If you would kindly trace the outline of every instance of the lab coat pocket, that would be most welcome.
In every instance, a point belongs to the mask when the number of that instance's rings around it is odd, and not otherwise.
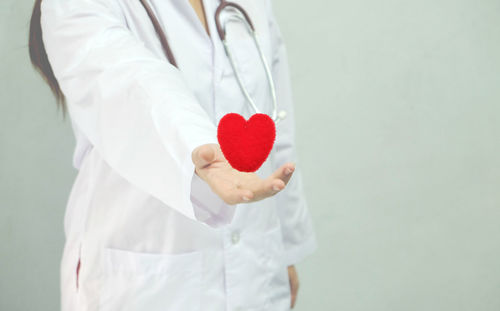
[[[148,311],[181,310],[185,311],[200,310],[201,278],[202,252],[194,252],[179,254],[160,254],[140,253],[108,248],[104,252],[103,260],[104,272],[104,280],[102,288],[100,303],[100,311]]]
[[[268,231],[258,233],[242,232],[240,240],[234,246],[226,250],[226,259],[228,263],[226,273],[226,280],[228,295],[230,301],[230,305],[235,309],[241,308],[247,310],[272,310],[271,307],[278,297],[288,297],[287,278],[283,275],[284,269],[284,264],[282,263],[283,251],[280,228],[276,227]]]

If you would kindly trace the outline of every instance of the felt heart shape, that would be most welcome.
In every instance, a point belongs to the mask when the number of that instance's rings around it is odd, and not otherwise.
[[[237,170],[244,172],[255,172],[265,161],[271,152],[276,136],[276,130],[274,121],[268,115],[260,113],[254,114],[247,122],[242,115],[235,113],[228,113],[220,120],[218,125],[217,136],[222,152],[231,166]]]

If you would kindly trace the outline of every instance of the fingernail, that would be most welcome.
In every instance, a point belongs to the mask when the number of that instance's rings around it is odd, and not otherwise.
[[[250,199],[248,197],[244,196],[243,195],[243,200],[246,201],[250,201]]]
[[[285,175],[290,175],[292,172],[293,171],[289,168],[286,168],[285,171]]]
[[[278,186],[274,185],[273,188],[274,191],[279,191],[280,189]]]

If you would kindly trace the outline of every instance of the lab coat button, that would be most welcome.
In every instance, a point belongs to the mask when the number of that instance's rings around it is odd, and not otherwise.
[[[233,244],[237,244],[239,242],[240,238],[240,236],[238,232],[233,232],[231,236],[231,239]]]

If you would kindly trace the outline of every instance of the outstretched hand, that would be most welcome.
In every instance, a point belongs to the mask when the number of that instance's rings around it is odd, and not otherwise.
[[[206,144],[196,148],[192,154],[192,160],[195,166],[195,171],[198,176],[205,181],[218,196],[226,203],[232,205],[242,203],[247,203],[261,200],[274,195],[285,188],[293,173],[295,166],[293,163],[286,163],[265,179],[260,178],[257,174],[251,173],[241,172],[232,168],[225,158],[218,144]]]

